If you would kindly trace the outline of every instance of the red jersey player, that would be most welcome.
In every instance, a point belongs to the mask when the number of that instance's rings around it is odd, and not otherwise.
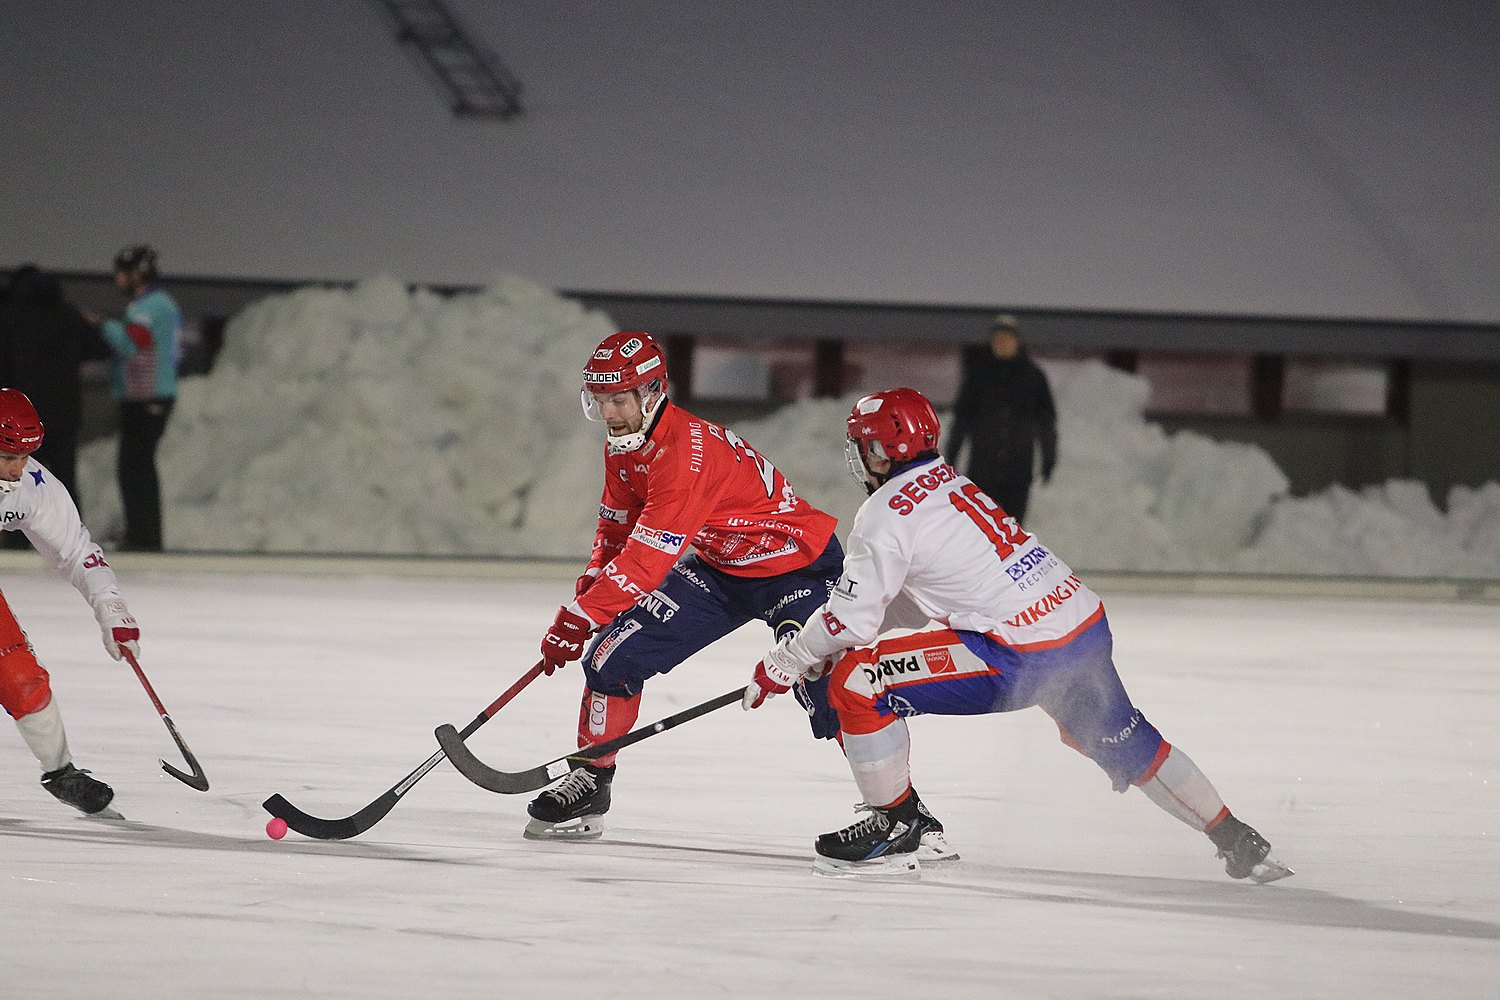
[[[586,416],[605,425],[604,486],[592,556],[576,587],[576,600],[561,609],[540,644],[548,672],[583,656],[586,682],[577,731],[580,746],[626,734],[638,717],[642,685],[755,617],[766,622],[780,639],[794,630],[825,600],[842,567],[842,549],[834,533],[836,519],[801,499],[774,465],[733,432],[676,407],[666,396],[668,377],[664,353],[648,333],[624,332],[605,338],[584,367],[582,399]],[[527,838],[593,838],[602,832],[600,817],[608,808],[615,767],[612,755],[578,768],[530,803]],[[820,693],[825,686],[799,691],[813,717],[814,732],[832,738],[837,722]]]
[[[1102,602],[1064,562],[938,455],[938,420],[928,400],[914,389],[899,388],[863,397],[847,419],[849,466],[870,495],[853,522],[843,577],[804,629],[787,635],[757,664],[743,704],[751,709],[834,657],[828,696],[837,713],[847,757],[870,814],[850,827],[817,837],[815,869],[830,874],[916,871],[924,826],[930,821],[909,780],[907,716],[985,714],[1039,706],[1057,721],[1064,741],[1101,766],[1118,792],[1137,786],[1161,809],[1208,836],[1232,877],[1267,882],[1293,874],[1270,855],[1268,842],[1230,812],[1207,777],[1183,751],[1167,742],[1128,697],[1112,662],[1112,638]],[[917,633],[878,639],[879,633],[896,628],[921,628]]]

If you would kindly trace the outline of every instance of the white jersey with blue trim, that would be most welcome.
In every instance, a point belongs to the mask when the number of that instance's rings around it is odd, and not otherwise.
[[[951,628],[987,633],[1019,649],[1057,646],[1097,619],[1103,603],[1070,569],[969,480],[939,458],[914,465],[888,480],[861,506],[847,540],[843,575],[824,606],[772,654],[782,667],[804,671],[848,648],[871,645],[884,630],[920,627],[933,620]]]
[[[0,495],[0,529],[22,531],[48,565],[77,589],[98,615],[106,601],[122,599],[116,577],[84,524],[69,492],[48,470],[33,458],[29,458],[20,479],[11,490]]]

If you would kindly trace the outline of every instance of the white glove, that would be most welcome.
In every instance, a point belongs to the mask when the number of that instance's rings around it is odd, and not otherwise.
[[[98,610],[97,615],[102,632],[102,638],[105,649],[114,660],[122,659],[122,648],[128,650],[134,658],[139,656],[139,641],[140,633],[137,623],[122,599],[113,599],[105,602]]]
[[[747,711],[759,707],[770,698],[788,692],[803,673],[791,664],[779,645],[774,648],[754,667],[751,680],[745,689],[742,699],[742,709]]]

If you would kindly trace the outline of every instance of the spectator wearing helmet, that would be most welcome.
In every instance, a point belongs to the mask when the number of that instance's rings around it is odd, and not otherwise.
[[[1112,636],[1101,600],[1068,566],[971,480],[955,471],[936,450],[939,422],[928,400],[914,389],[899,388],[863,397],[846,421],[851,470],[870,495],[853,522],[842,578],[802,629],[783,638],[756,665],[742,701],[752,709],[833,661],[827,696],[839,720],[842,744],[869,815],[847,828],[816,839],[814,868],[831,875],[906,874],[918,871],[921,841],[932,820],[912,786],[909,765],[910,740],[905,718],[915,715],[977,715],[1040,707],[1058,723],[1063,742],[1098,764],[1119,793],[1135,786],[1167,813],[1208,837],[1232,878],[1269,882],[1293,873],[1270,855],[1270,843],[1231,813],[1207,777],[1182,750],[1168,743],[1129,698],[1112,662]]]
[[[576,583],[574,598],[560,608],[540,647],[547,674],[578,658],[586,665],[577,734],[579,746],[619,737],[630,730],[639,716],[643,685],[749,621],[760,619],[779,637],[795,631],[827,596],[843,565],[835,519],[802,499],[769,460],[734,432],[681,409],[668,398],[667,359],[653,337],[643,332],[620,332],[602,340],[583,368],[581,397],[586,416],[604,425],[603,486],[591,558]],[[526,837],[579,840],[600,836],[617,765],[612,754],[577,767],[530,803]],[[838,728],[820,684],[798,689],[816,736],[832,739]]]
[[[66,488],[32,456],[44,439],[44,428],[27,395],[14,388],[0,388],[0,529],[23,532],[47,563],[74,586],[94,610],[107,652],[118,661],[123,647],[138,656],[139,629],[120,593],[116,577],[84,525]],[[112,788],[74,765],[58,705],[50,688],[49,673],[42,667],[7,602],[0,593],[0,701],[41,766],[41,784],[59,800],[90,815],[107,809],[114,795]]]
[[[944,451],[957,466],[966,443],[969,447],[964,471],[1008,513],[1024,524],[1039,450],[1042,482],[1050,481],[1057,455],[1056,410],[1046,375],[1031,357],[1020,336],[1016,317],[1002,313],[993,318],[989,344],[965,351],[959,391],[955,401],[952,427]]]
[[[129,301],[123,319],[103,319],[91,313],[112,353],[111,392],[119,402],[119,442],[116,470],[125,517],[124,550],[160,551],[162,547],[161,489],[156,460],[157,447],[176,401],[182,315],[173,298],[158,284],[157,254],[150,246],[140,245],[120,250],[113,262],[115,284]]]

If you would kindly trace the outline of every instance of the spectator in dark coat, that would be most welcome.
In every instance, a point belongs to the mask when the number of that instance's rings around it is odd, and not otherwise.
[[[990,344],[965,350],[961,384],[955,404],[949,437],[942,452],[959,465],[961,449],[966,442],[970,447],[964,471],[1007,513],[1024,523],[1039,444],[1043,482],[1049,481],[1056,461],[1057,437],[1055,406],[1046,375],[1032,359],[1021,340],[1016,319],[1008,314],[999,314],[992,324]]]
[[[104,345],[90,324],[64,297],[58,278],[30,264],[19,267],[13,274],[0,307],[0,384],[18,388],[30,398],[45,428],[45,439],[34,455],[77,499],[76,462],[82,403],[81,363],[87,358],[102,358],[105,354]]]

